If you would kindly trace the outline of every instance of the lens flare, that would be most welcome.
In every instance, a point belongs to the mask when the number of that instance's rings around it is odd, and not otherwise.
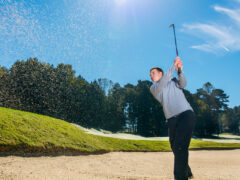
[[[127,1],[128,0],[115,0],[116,4],[120,6],[124,5]]]

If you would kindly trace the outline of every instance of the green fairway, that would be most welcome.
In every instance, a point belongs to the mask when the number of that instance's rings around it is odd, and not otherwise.
[[[73,125],[62,120],[32,113],[9,109],[0,107],[0,152],[34,153],[97,153],[115,151],[170,151],[170,147],[168,141],[131,140],[119,139],[99,136],[88,134],[79,129]],[[192,140],[190,148],[193,149],[227,149],[240,148],[240,143],[226,143],[206,142],[198,140]]]

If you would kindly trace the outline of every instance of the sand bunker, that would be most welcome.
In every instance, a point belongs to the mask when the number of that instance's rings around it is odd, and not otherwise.
[[[12,156],[0,157],[0,179],[3,180],[69,180],[173,180],[172,170],[173,172],[173,156],[171,152],[113,152],[99,155],[64,156],[48,157],[22,157]],[[240,155],[240,150],[208,151],[205,150],[201,151],[190,151],[190,165],[195,176],[194,180],[239,180],[240,174]]]

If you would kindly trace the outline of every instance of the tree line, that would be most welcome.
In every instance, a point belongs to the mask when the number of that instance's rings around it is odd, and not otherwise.
[[[25,61],[23,60],[18,60],[9,69],[0,66],[0,106],[10,108],[46,115],[57,118],[89,128],[99,128],[115,132],[122,131],[147,136],[163,136],[167,135],[167,129],[164,116],[161,105],[155,100],[149,90],[152,82],[145,80],[139,80],[136,85],[131,84],[127,84],[122,87],[119,83],[114,83],[110,80],[101,78],[92,82],[88,82],[81,76],[76,76],[72,66],[67,64],[59,64],[55,67],[47,63],[41,62],[36,58],[31,58]],[[229,96],[221,89],[217,89],[209,82],[207,82],[193,94],[187,90],[184,90],[186,97],[195,111],[197,117],[197,121],[194,132],[195,136],[203,137],[224,132],[239,134],[240,120],[240,107],[229,108],[227,104]]]

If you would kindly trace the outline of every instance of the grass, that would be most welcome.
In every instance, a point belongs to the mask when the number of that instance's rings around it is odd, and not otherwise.
[[[60,153],[69,154],[82,153],[100,153],[114,151],[140,151],[144,152],[165,151],[170,151],[169,142],[165,141],[134,140],[129,140],[112,138],[87,134],[73,125],[65,121],[37,114],[0,107],[0,152],[29,153],[51,153],[55,154]],[[224,143],[206,142],[198,140],[192,140],[190,147],[192,149],[231,149],[240,148],[240,143]]]

